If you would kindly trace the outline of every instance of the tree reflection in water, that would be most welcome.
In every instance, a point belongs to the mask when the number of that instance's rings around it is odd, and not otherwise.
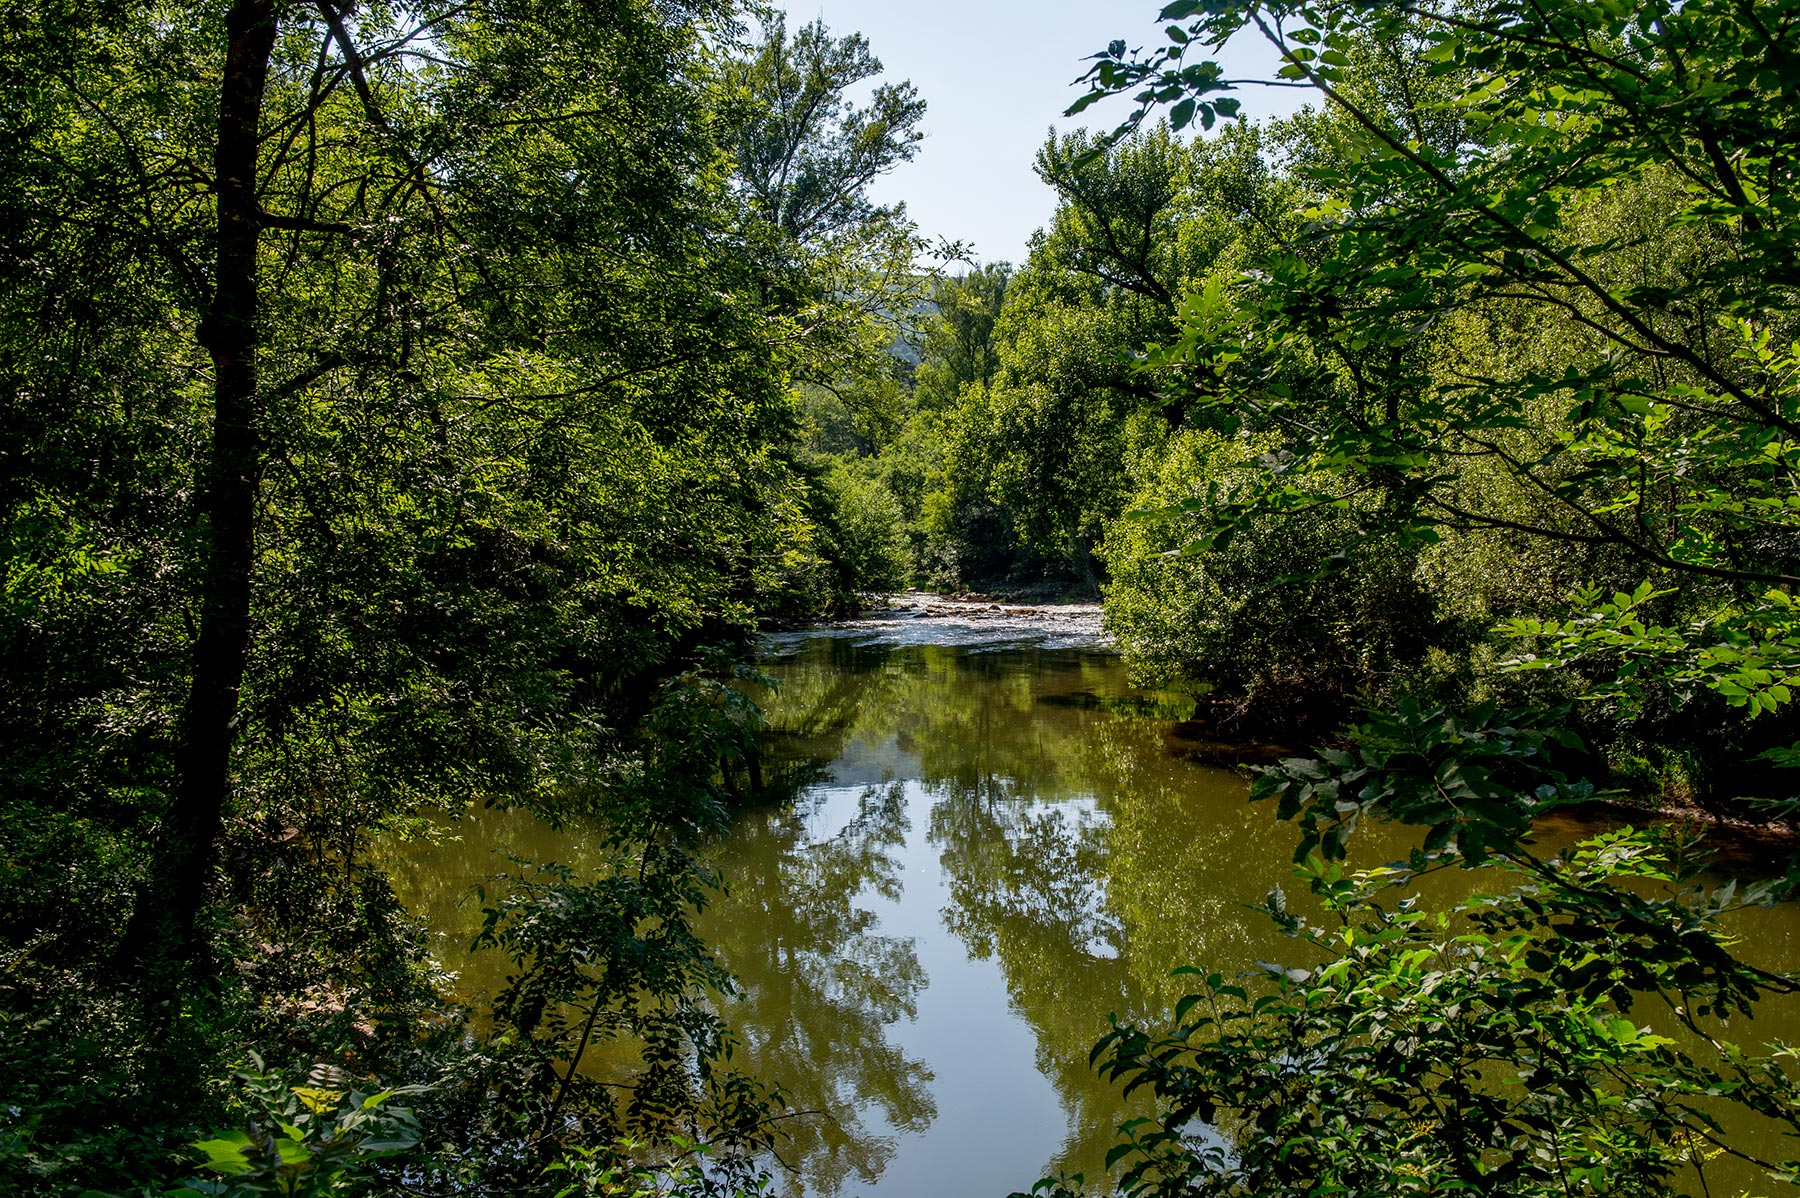
[[[894,1151],[896,1133],[922,1131],[935,1117],[929,1068],[889,1042],[888,1025],[916,1015],[918,994],[927,981],[911,939],[880,934],[875,916],[858,901],[873,896],[897,902],[903,882],[892,854],[908,832],[903,786],[897,783],[866,787],[858,794],[818,789],[782,805],[743,815],[717,862],[729,885],[703,927],[736,977],[743,995],[726,1013],[743,1042],[740,1054],[755,1075],[785,1084],[792,1106],[821,1114],[792,1120],[782,1158],[791,1169],[790,1190],[838,1193],[853,1175],[865,1184],[877,1180]],[[853,812],[839,829],[818,833],[849,800]],[[882,1126],[870,1126],[870,1113],[879,1113]]]
[[[882,1198],[1025,1189],[1048,1168],[1099,1174],[1116,1125],[1134,1112],[1088,1068],[1087,1053],[1109,1015],[1155,1020],[1183,990],[1168,972],[1183,962],[1205,962],[1229,972],[1293,954],[1265,920],[1243,908],[1291,877],[1292,832],[1246,802],[1241,778],[1170,756],[1162,734],[1192,703],[1132,690],[1116,657],[1084,650],[983,652],[930,646],[883,649],[818,639],[764,664],[783,684],[769,702],[763,804],[743,811],[715,854],[726,887],[701,924],[744,991],[725,1008],[754,1074],[787,1087],[793,1107],[825,1114],[791,1121],[789,1190],[797,1194],[857,1194],[880,1182]],[[503,863],[495,848],[581,865],[594,854],[577,828],[550,829],[524,816],[485,811],[461,826],[464,839],[417,852],[396,878],[415,909],[426,912],[471,994],[487,987],[492,963],[456,957],[477,914],[455,898]],[[930,961],[941,989],[929,993],[923,961]]]
[[[1188,960],[1251,963],[1284,952],[1262,920],[1244,907],[1286,873],[1283,846],[1267,834],[1268,813],[1247,807],[1235,779],[1232,803],[1210,802],[1201,781],[1222,781],[1161,755],[1153,725],[1099,717],[1059,738],[1067,757],[1056,786],[1042,789],[1012,763],[991,759],[995,772],[975,782],[926,780],[932,795],[930,830],[951,895],[942,920],[974,956],[995,961],[1003,974],[1013,1013],[1033,1030],[1038,1070],[1054,1086],[1067,1119],[1064,1142],[1044,1168],[1099,1176],[1118,1123],[1142,1112],[1094,1075],[1087,1054],[1113,1013],[1123,1020],[1154,1019],[1181,994],[1168,972]]]
[[[1188,713],[1182,699],[1135,692],[1112,655],[1077,651],[974,652],[930,646],[887,649],[814,641],[771,665],[784,687],[769,708],[778,749],[809,760],[840,784],[879,770],[891,779],[919,781],[930,804],[927,837],[948,894],[940,921],[974,959],[993,961],[1004,979],[1010,1012],[969,1012],[969,1019],[1019,1019],[1032,1031],[1038,1072],[1055,1090],[1067,1125],[1046,1130],[1044,1156],[1026,1165],[1015,1183],[1023,1189],[1044,1169],[1080,1171],[1098,1179],[1117,1124],[1136,1111],[1093,1074],[1086,1055],[1112,1013],[1123,1019],[1153,1018],[1182,992],[1169,970],[1195,960],[1252,968],[1255,959],[1285,956],[1291,947],[1245,906],[1290,876],[1290,837],[1266,809],[1248,807],[1241,778],[1170,756],[1161,740],[1168,723]],[[801,1013],[787,1027],[806,1045],[850,1027],[859,1047],[839,1049],[853,1060],[897,1008],[873,1003],[859,1022],[828,1008],[810,1028]],[[854,1111],[859,1101],[888,1109],[887,1076],[859,1093],[840,1073],[822,1091]],[[761,904],[809,907],[815,900],[803,881],[793,892],[760,883]],[[766,1074],[794,1084],[808,1074],[805,1053],[795,1053],[791,1070],[772,1065]],[[1005,1103],[1032,1079],[994,1077],[994,1103]],[[882,865],[866,862],[868,892],[887,895]],[[886,1140],[848,1156],[871,1160],[891,1150]],[[826,914],[824,944],[848,925]],[[798,970],[828,970],[828,961],[808,956]],[[895,810],[892,827],[905,828],[905,812]],[[889,785],[887,803],[898,804],[901,791]],[[780,969],[771,952],[762,967]]]
[[[1109,1011],[1125,1012],[1134,990],[1121,950],[1125,928],[1105,899],[1108,820],[1092,805],[1041,805],[1004,787],[953,787],[937,792],[931,815],[931,833],[949,877],[952,902],[942,913],[946,927],[962,939],[971,955],[999,962],[1014,1011],[1033,1027],[1038,1071],[1053,1083],[1067,1117],[1070,1138],[1058,1155],[1056,1167],[1091,1168],[1096,1145],[1102,1160],[1113,1128],[1128,1115],[1112,1088],[1097,1086],[1086,1056]]]

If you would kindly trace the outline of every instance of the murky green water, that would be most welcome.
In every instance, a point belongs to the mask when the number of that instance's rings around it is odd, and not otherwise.
[[[1264,805],[1249,806],[1241,777],[1172,754],[1164,733],[1189,707],[1181,699],[1133,690],[1115,656],[1095,649],[859,643],[856,638],[787,636],[764,665],[783,682],[769,706],[771,781],[785,781],[791,801],[743,812],[717,859],[729,887],[703,924],[745,992],[727,1011],[758,1074],[787,1086],[794,1106],[830,1115],[797,1123],[786,1151],[790,1193],[908,1198],[1006,1194],[1058,1169],[1098,1175],[1117,1124],[1132,1113],[1088,1069],[1087,1053],[1109,1016],[1158,1021],[1184,990],[1170,968],[1188,962],[1235,973],[1262,959],[1294,959],[1296,947],[1245,905],[1290,882],[1294,833]],[[505,865],[498,852],[578,864],[590,856],[578,832],[553,832],[525,815],[488,812],[472,818],[461,839],[409,856],[402,890],[425,911],[466,991],[492,990],[500,963],[461,953],[479,918],[467,890]],[[1795,913],[1776,912],[1753,928],[1760,960],[1780,965],[1795,959]],[[1364,835],[1371,861],[1404,854],[1408,833],[1374,828]],[[1800,1020],[1767,1035],[1800,1035]]]

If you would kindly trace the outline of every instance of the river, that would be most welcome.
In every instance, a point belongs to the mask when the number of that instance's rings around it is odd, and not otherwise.
[[[1240,773],[1189,759],[1168,732],[1193,707],[1190,698],[1136,689],[1102,639],[1092,608],[1042,614],[978,604],[915,603],[861,622],[770,637],[762,665],[781,685],[767,700],[770,802],[743,810],[715,856],[728,887],[702,923],[744,992],[726,1008],[755,1074],[782,1083],[794,1107],[826,1114],[793,1123],[782,1187],[789,1195],[999,1198],[1060,1170],[1100,1178],[1116,1126],[1134,1112],[1089,1069],[1087,1053],[1111,1016],[1157,1022],[1186,988],[1169,971],[1186,962],[1233,973],[1296,956],[1296,946],[1249,906],[1292,880],[1293,832],[1265,805],[1249,805]],[[409,856],[401,893],[425,914],[467,993],[493,988],[500,964],[462,952],[478,918],[466,892],[503,866],[505,851],[540,860],[580,860],[579,832],[554,831],[521,812],[472,815],[458,838]],[[1759,960],[1791,963],[1800,926],[1790,909],[1758,918]],[[1376,827],[1358,835],[1372,861],[1404,856],[1411,833]],[[1791,1016],[1768,1032],[1800,1033]]]

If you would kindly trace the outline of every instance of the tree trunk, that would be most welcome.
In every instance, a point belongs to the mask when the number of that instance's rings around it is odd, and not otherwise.
[[[212,304],[196,335],[211,357],[215,376],[215,409],[211,449],[201,497],[205,528],[200,598],[201,612],[191,683],[180,730],[175,795],[159,831],[151,868],[126,935],[124,949],[154,991],[169,997],[202,954],[197,929],[215,867],[217,846],[230,789],[230,762],[247,655],[254,548],[254,507],[259,478],[257,342],[260,205],[257,195],[260,116],[276,31],[275,0],[235,0],[226,18],[227,44],[215,158],[217,201],[217,257]]]

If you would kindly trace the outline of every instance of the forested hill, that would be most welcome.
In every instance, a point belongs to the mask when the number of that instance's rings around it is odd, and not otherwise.
[[[904,587],[1104,598],[1109,629],[1138,677],[1190,695],[1211,735],[1300,748],[1254,784],[1295,827],[1311,915],[1265,900],[1309,962],[1246,984],[1202,970],[1165,1028],[1116,1027],[1093,1060],[1156,1108],[1123,1131],[1110,1184],[1130,1194],[1633,1194],[1705,1189],[1705,1161],[1724,1153],[1788,1185],[1800,1168],[1757,1154],[1719,1120],[1728,1105],[1800,1134],[1800,1081],[1789,1049],[1733,1038],[1757,1005],[1800,986],[1732,939],[1735,911],[1791,900],[1800,870],[1774,855],[1728,885],[1687,831],[1617,828],[1557,855],[1531,845],[1534,818],[1602,797],[1738,823],[1792,819],[1800,673],[1799,0],[1177,3],[1129,17],[1085,77],[1096,131],[1050,135],[1034,161],[1059,204],[1022,263],[974,265],[867,192],[918,152],[926,100],[884,74],[866,39],[726,0],[500,0],[395,6],[334,0],[143,4],[42,0],[0,13],[0,520],[0,1191],[28,1194],[733,1194],[764,1190],[788,1118],[779,1080],[740,1072],[718,999],[733,986],[693,923],[716,883],[697,850],[761,777],[754,637]],[[482,946],[510,962],[506,986],[478,1012],[462,1007],[391,888],[382,851],[486,805],[590,830],[602,868],[527,862],[482,894]],[[1465,865],[1503,871],[1492,897],[1428,912],[1414,883]],[[1375,818],[1422,829],[1410,859],[1356,873],[1353,832]],[[1282,62],[1273,80],[1228,80],[1208,55],[1237,35],[1264,39]],[[1292,119],[1256,120],[1254,82],[1313,89]]]

